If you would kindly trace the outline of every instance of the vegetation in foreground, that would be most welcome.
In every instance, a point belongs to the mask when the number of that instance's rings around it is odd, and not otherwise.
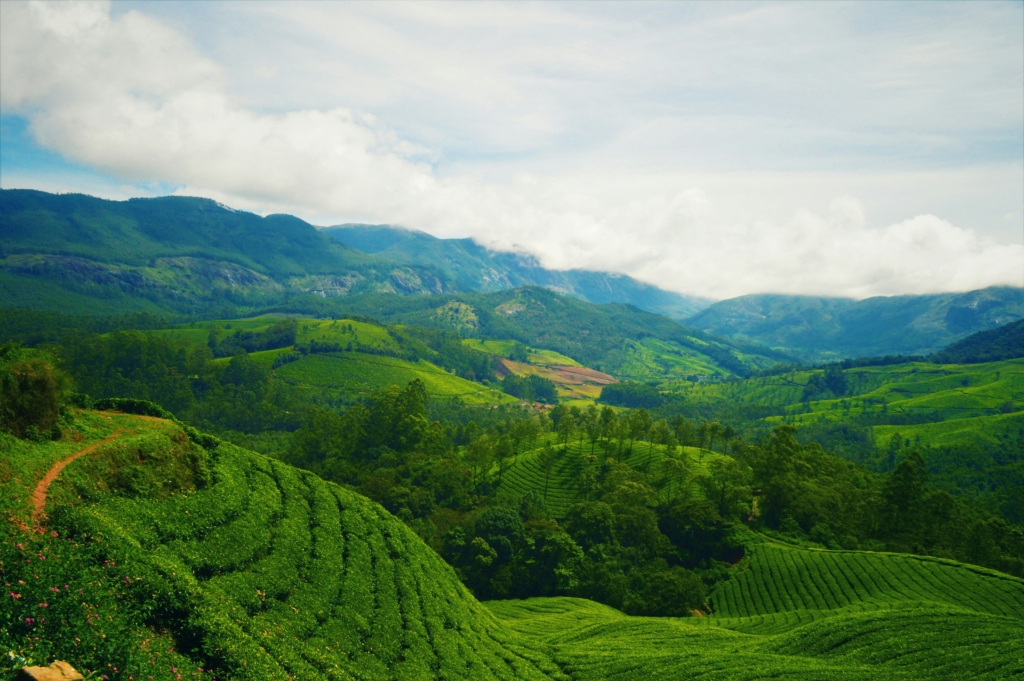
[[[72,410],[62,440],[35,444],[3,435],[5,513],[2,570],[6,594],[0,639],[18,660],[70,659],[98,678],[373,679],[447,678],[630,679],[709,675],[714,678],[755,678],[769,669],[788,678],[1006,678],[1020,673],[1024,581],[957,562],[881,553],[813,550],[752,538],[749,553],[711,593],[707,617],[637,618],[587,600],[564,598],[496,601],[483,608],[460,584],[454,571],[396,518],[365,498],[280,462],[208,439],[203,449],[172,422],[117,414]],[[71,463],[51,487],[42,528],[32,530],[31,489],[42,473],[77,449],[106,441],[93,454]]]
[[[488,356],[439,331],[367,324],[350,321],[252,320],[237,327],[94,335],[38,350],[7,344],[0,353],[5,497],[10,499],[1,567],[9,593],[4,634],[16,659],[73,657],[95,672],[123,675],[126,669],[239,678],[633,677],[696,673],[748,679],[768,667],[785,676],[872,678],[1006,677],[1020,672],[1020,597],[1024,534],[971,500],[933,488],[926,459],[906,438],[892,438],[893,461],[878,472],[831,455],[786,422],[750,442],[736,429],[664,411],[671,398],[648,408],[559,405],[548,411],[474,407],[434,398],[421,378],[402,388],[372,386],[357,400],[328,402],[280,379],[278,371],[355,351],[338,342],[346,336],[368,357],[412,363],[400,353],[432,352],[447,377]],[[75,381],[107,395],[119,389],[150,390],[200,408],[246,400],[272,418],[292,417],[274,444],[277,461],[246,452],[181,424],[158,406],[138,400],[96,402],[151,418],[82,410],[91,403],[60,371],[61,358]],[[52,484],[39,515],[33,485],[54,463],[85,450]],[[922,380],[912,368],[897,368],[907,383],[938,387],[919,396],[942,408],[948,374]],[[835,396],[854,368],[832,367],[809,373],[804,389],[819,382]],[[916,657],[894,638],[900,627],[914,627],[914,642],[942,654]],[[619,383],[620,401],[653,397],[642,384]],[[476,598],[531,598],[481,609]],[[59,629],[89,632],[73,642],[54,632]],[[360,604],[371,604],[361,620],[345,616]],[[253,438],[266,433],[264,422],[248,421]],[[445,639],[455,653],[437,652],[434,644]]]

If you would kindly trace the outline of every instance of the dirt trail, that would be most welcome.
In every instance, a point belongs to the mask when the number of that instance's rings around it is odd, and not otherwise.
[[[33,521],[36,526],[40,525],[45,514],[44,512],[48,491],[51,484],[65,467],[78,458],[90,453],[114,440],[122,433],[124,429],[118,428],[104,439],[85,448],[54,464],[37,485],[33,493]]]

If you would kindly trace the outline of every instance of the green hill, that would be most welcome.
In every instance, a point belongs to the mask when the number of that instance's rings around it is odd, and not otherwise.
[[[584,365],[613,375],[657,380],[713,370],[720,375],[745,375],[754,369],[794,360],[793,356],[748,343],[724,340],[684,326],[673,320],[622,304],[596,305],[537,287],[524,288],[485,294],[461,294],[457,296],[407,297],[372,295],[356,295],[337,300],[338,308],[347,312],[392,322],[452,329],[466,336],[492,340],[516,340],[531,347],[554,350]],[[642,362],[635,359],[638,352],[644,356]]]
[[[939,365],[928,362],[911,362],[879,366],[853,367],[842,372],[843,388],[838,396],[825,385],[823,369],[801,369],[729,383],[700,385],[673,382],[674,394],[685,403],[728,418],[776,423],[784,421],[798,425],[851,422],[863,423],[871,427],[891,425],[917,425],[923,429],[934,427],[941,430],[954,420],[981,425],[986,422],[975,418],[1017,413],[1024,409],[1024,360],[1015,359],[983,364],[957,364]]]
[[[565,678],[542,652],[528,649],[469,594],[451,569],[398,520],[368,500],[306,472],[223,443],[209,453],[196,450],[170,422],[114,415],[82,415],[89,436],[77,443],[31,446],[3,435],[5,510],[24,521],[31,521],[26,501],[32,482],[70,450],[104,442],[96,451],[69,465],[54,485],[47,508],[55,534],[37,534],[5,524],[3,576],[19,596],[5,598],[4,610],[18,618],[0,625],[0,642],[24,656],[73,660],[78,667],[111,673],[106,664],[119,668],[116,677],[271,679]],[[173,474],[177,479],[154,488],[155,480]]]
[[[894,679],[1011,678],[1024,672],[1024,581],[960,563],[895,554],[804,550],[782,545],[760,544],[737,566],[734,578],[721,583],[711,596],[713,616],[683,619],[628,617],[611,608],[580,599],[560,598],[487,603],[500,619],[525,638],[550,647],[554,660],[576,679],[753,679],[769,677],[819,679]]]
[[[1024,288],[993,287],[965,293],[876,297],[858,301],[852,299],[766,294],[746,295],[716,303],[686,320],[687,325],[722,336],[752,341],[798,353],[810,359],[834,359],[902,354],[909,355],[929,354],[973,333],[1009,323],[1024,317]]]
[[[228,208],[208,199],[172,197],[110,201],[77,194],[57,195],[28,190],[1,190],[0,195],[0,287],[9,305],[65,310],[69,297],[82,300],[81,310],[97,312],[156,311],[196,314],[224,308],[256,309],[300,298],[328,298],[361,291],[436,293],[452,289],[452,284],[432,268],[401,264],[368,255],[338,243],[300,219],[286,215],[261,216]]]
[[[669,292],[621,274],[580,270],[556,271],[543,268],[534,257],[523,253],[491,251],[470,239],[439,239],[423,232],[384,225],[347,224],[326,228],[322,231],[340,242],[364,252],[411,265],[429,266],[442,272],[464,291],[490,292],[530,285],[542,286],[598,304],[614,302],[631,304],[641,309],[679,319],[691,316],[711,303],[709,299]]]
[[[433,358],[438,354],[421,345],[418,352],[408,346],[408,339],[376,324],[355,320],[320,320],[299,318],[296,323],[295,345],[250,353],[250,360],[272,370],[276,377],[314,397],[326,394],[348,403],[373,390],[392,385],[405,385],[416,378],[423,381],[430,396],[440,398],[457,397],[467,404],[511,404],[517,401],[497,390],[458,376],[417,355],[423,354]],[[254,318],[200,322],[168,329],[151,330],[147,333],[185,342],[194,346],[206,346],[212,330],[217,329],[223,339],[230,339],[232,334],[241,332],[262,333],[283,318],[271,314]],[[294,347],[312,347],[311,344],[321,344],[317,352],[303,355],[295,352]],[[230,360],[229,356],[213,361],[214,366],[225,367]]]
[[[1024,357],[1024,319],[991,330],[979,332],[961,340],[929,358],[931,361],[942,364],[961,363],[982,363]]]
[[[467,404],[488,404],[517,403],[516,399],[490,388],[455,376],[426,361],[412,362],[391,357],[352,352],[329,355],[311,355],[292,363],[286,364],[277,369],[277,375],[290,384],[303,387],[326,388],[340,392],[351,398],[378,388],[390,385],[404,385],[417,378],[423,381],[431,397],[446,398],[457,397]]]

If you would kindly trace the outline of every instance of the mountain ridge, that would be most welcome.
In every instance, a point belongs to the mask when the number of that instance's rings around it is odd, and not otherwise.
[[[974,333],[991,329],[1024,317],[1024,287],[990,287],[970,292],[876,297],[860,300],[842,298],[772,294],[751,294],[716,303],[684,321],[687,325],[716,335],[784,348],[814,360],[891,355],[928,355]]]
[[[621,273],[577,269],[551,270],[543,267],[535,257],[527,253],[512,251],[494,251],[470,238],[442,239],[421,231],[388,225],[374,225],[350,223],[320,229],[337,241],[365,253],[376,255],[410,265],[432,266],[449,275],[465,291],[485,293],[531,285],[541,286],[598,304],[613,302],[631,304],[639,308],[679,320],[691,316],[712,303],[711,299],[671,292]]]

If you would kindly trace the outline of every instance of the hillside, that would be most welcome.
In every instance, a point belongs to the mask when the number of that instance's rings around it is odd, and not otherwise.
[[[691,447],[683,447],[671,456],[666,455],[664,446],[641,442],[634,444],[631,452],[628,444],[620,443],[619,447],[602,442],[601,447],[595,448],[588,442],[574,440],[563,449],[556,450],[555,459],[549,471],[545,469],[542,446],[522,452],[501,472],[498,487],[499,492],[518,497],[533,493],[543,498],[548,512],[555,518],[563,518],[571,504],[587,500],[591,491],[581,482],[596,469],[598,460],[603,460],[606,456],[619,457],[634,470],[650,471],[653,477],[661,479],[655,490],[666,501],[679,496],[704,496],[693,477],[708,475],[710,462],[729,460],[724,454]],[[687,470],[685,479],[681,481],[671,475],[680,468],[668,468],[665,464],[666,459],[672,459]],[[547,444],[556,445],[555,438],[547,438]]]
[[[384,225],[344,224],[321,230],[342,243],[364,252],[406,264],[431,267],[443,273],[464,291],[491,292],[531,285],[545,287],[595,303],[626,303],[647,311],[679,319],[692,316],[712,303],[709,299],[670,292],[621,274],[580,270],[555,271],[543,268],[534,257],[523,253],[491,251],[470,239],[439,239],[423,232]]]
[[[987,331],[981,331],[951,345],[930,357],[931,361],[942,364],[990,362],[1024,357],[1024,319]]]
[[[484,294],[466,294],[424,297],[356,295],[337,300],[338,308],[349,313],[373,317],[388,322],[437,327],[488,340],[515,340],[535,348],[554,350],[586,366],[616,376],[656,380],[693,374],[745,375],[753,369],[793,360],[794,356],[749,343],[718,338],[632,306],[616,303],[597,305],[559,294],[539,286]],[[637,355],[645,360],[637,363]]]
[[[294,341],[281,347],[249,353],[251,361],[271,371],[272,375],[314,400],[327,399],[350,403],[373,390],[395,385],[405,385],[415,379],[423,380],[429,396],[443,399],[457,397],[468,405],[516,403],[514,399],[494,389],[456,375],[426,358],[438,360],[439,354],[422,345],[412,349],[407,338],[379,325],[358,320],[328,321],[301,318],[297,321]],[[206,346],[213,331],[229,341],[235,333],[262,334],[284,317],[268,315],[249,319],[207,321],[174,328],[149,331],[152,335],[183,341],[195,346]],[[231,358],[226,356],[213,361],[215,366],[226,367]]]
[[[118,668],[115,679],[150,673],[160,679],[187,677],[246,679],[404,679],[427,678],[536,679],[565,678],[541,651],[527,649],[467,592],[451,569],[398,520],[370,501],[308,473],[223,443],[210,452],[197,451],[172,424],[158,420],[99,413],[80,416],[84,440],[34,447],[4,436],[4,499],[12,516],[30,523],[30,486],[57,460],[94,442],[101,447],[69,465],[51,488],[47,525],[55,534],[38,535],[6,522],[3,570],[7,583],[23,577],[17,599],[4,598],[4,610],[17,612],[19,624],[0,629],[3,645],[24,655],[73,660],[82,669]],[[173,474],[159,494],[142,483]],[[97,577],[109,583],[108,592],[90,585]],[[10,560],[26,552],[38,561]]]
[[[578,679],[670,679],[687,678],[750,679],[766,677],[820,679],[898,679],[1009,678],[1024,672],[1024,622],[1020,615],[1024,606],[1024,581],[952,562],[884,553],[812,551],[768,543],[759,545],[736,567],[736,577],[712,592],[712,616],[682,619],[627,617],[610,608],[580,599],[566,598],[492,602],[488,604],[503,622],[528,640],[550,646],[554,660]]]
[[[0,487],[6,515],[0,571],[11,592],[3,601],[0,643],[19,660],[71,659],[81,669],[114,678],[349,679],[598,679],[761,678],[767,670],[784,678],[901,679],[1004,678],[1024,673],[1024,582],[1000,573],[946,560],[887,553],[807,550],[748,536],[746,555],[710,595],[707,616],[687,618],[628,617],[617,610],[575,597],[478,602],[457,580],[455,573],[409,529],[381,507],[352,492],[277,461],[206,438],[202,448],[170,421],[108,412],[77,411],[72,437],[37,445],[0,434]]]
[[[177,197],[108,201],[84,195],[57,195],[27,190],[1,190],[0,195],[0,286],[8,306],[29,306],[42,309],[61,309],[74,300],[82,312],[122,312],[135,311],[201,313],[226,306],[253,309],[282,302],[304,295],[327,298],[362,291],[433,293],[451,290],[452,284],[430,267],[404,265],[365,254],[336,242],[300,219],[286,215],[261,216],[228,208],[208,199]]]
[[[809,359],[829,359],[903,354],[914,355],[929,354],[973,333],[1009,323],[1024,317],[1024,288],[993,287],[966,293],[877,297],[856,301],[852,299],[767,294],[747,295],[716,303],[686,320],[687,324],[707,332],[731,338],[749,340],[798,353]]]

